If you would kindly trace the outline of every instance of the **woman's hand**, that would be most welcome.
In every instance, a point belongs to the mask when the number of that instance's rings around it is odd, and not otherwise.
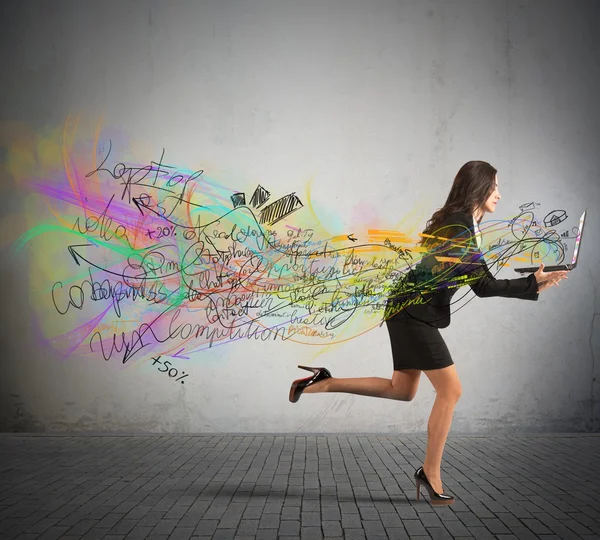
[[[541,263],[539,269],[534,273],[538,286],[538,293],[554,285],[558,286],[559,281],[563,279],[568,279],[567,276],[568,271],[543,272],[544,265],[545,264]]]

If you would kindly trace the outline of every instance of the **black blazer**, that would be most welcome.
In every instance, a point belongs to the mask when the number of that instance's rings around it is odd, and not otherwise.
[[[472,215],[462,212],[451,214],[434,234],[438,239],[428,241],[438,245],[428,247],[426,254],[416,266],[403,275],[393,288],[387,303],[385,316],[386,320],[392,319],[402,310],[409,316],[438,328],[448,327],[450,323],[450,307],[452,298],[460,286],[468,284],[478,297],[496,296],[534,300],[538,299],[537,281],[534,275],[515,279],[497,279],[490,273],[484,258],[476,243]]]

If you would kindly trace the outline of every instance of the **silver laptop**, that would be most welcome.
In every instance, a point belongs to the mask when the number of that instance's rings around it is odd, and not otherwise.
[[[549,272],[567,270],[572,270],[577,266],[579,251],[582,235],[586,213],[586,211],[584,211],[580,219],[577,238],[576,239],[573,256],[571,263],[562,265],[548,266],[544,266],[544,272]],[[540,267],[528,267],[526,268],[515,268],[514,271],[521,273],[536,272]]]

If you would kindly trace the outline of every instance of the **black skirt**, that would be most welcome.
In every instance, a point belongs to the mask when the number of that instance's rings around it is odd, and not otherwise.
[[[440,333],[439,329],[424,322],[412,318],[404,310],[390,319],[386,320],[386,324],[390,338],[392,351],[394,370],[410,369],[429,370],[444,368],[454,364],[447,346]]]

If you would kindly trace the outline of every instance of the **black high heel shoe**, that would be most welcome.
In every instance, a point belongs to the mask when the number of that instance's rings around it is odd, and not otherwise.
[[[295,380],[292,384],[290,389],[289,398],[290,402],[294,403],[298,401],[304,389],[310,385],[322,380],[332,377],[331,373],[325,368],[315,368],[299,365],[298,367],[314,373],[314,375],[308,378]]]
[[[455,501],[455,497],[442,493],[437,493],[432,487],[424,472],[423,467],[419,467],[414,473],[414,477],[416,482],[417,496],[417,500],[420,500],[420,488],[421,484],[424,485],[428,492],[432,505],[447,505],[451,504]]]

